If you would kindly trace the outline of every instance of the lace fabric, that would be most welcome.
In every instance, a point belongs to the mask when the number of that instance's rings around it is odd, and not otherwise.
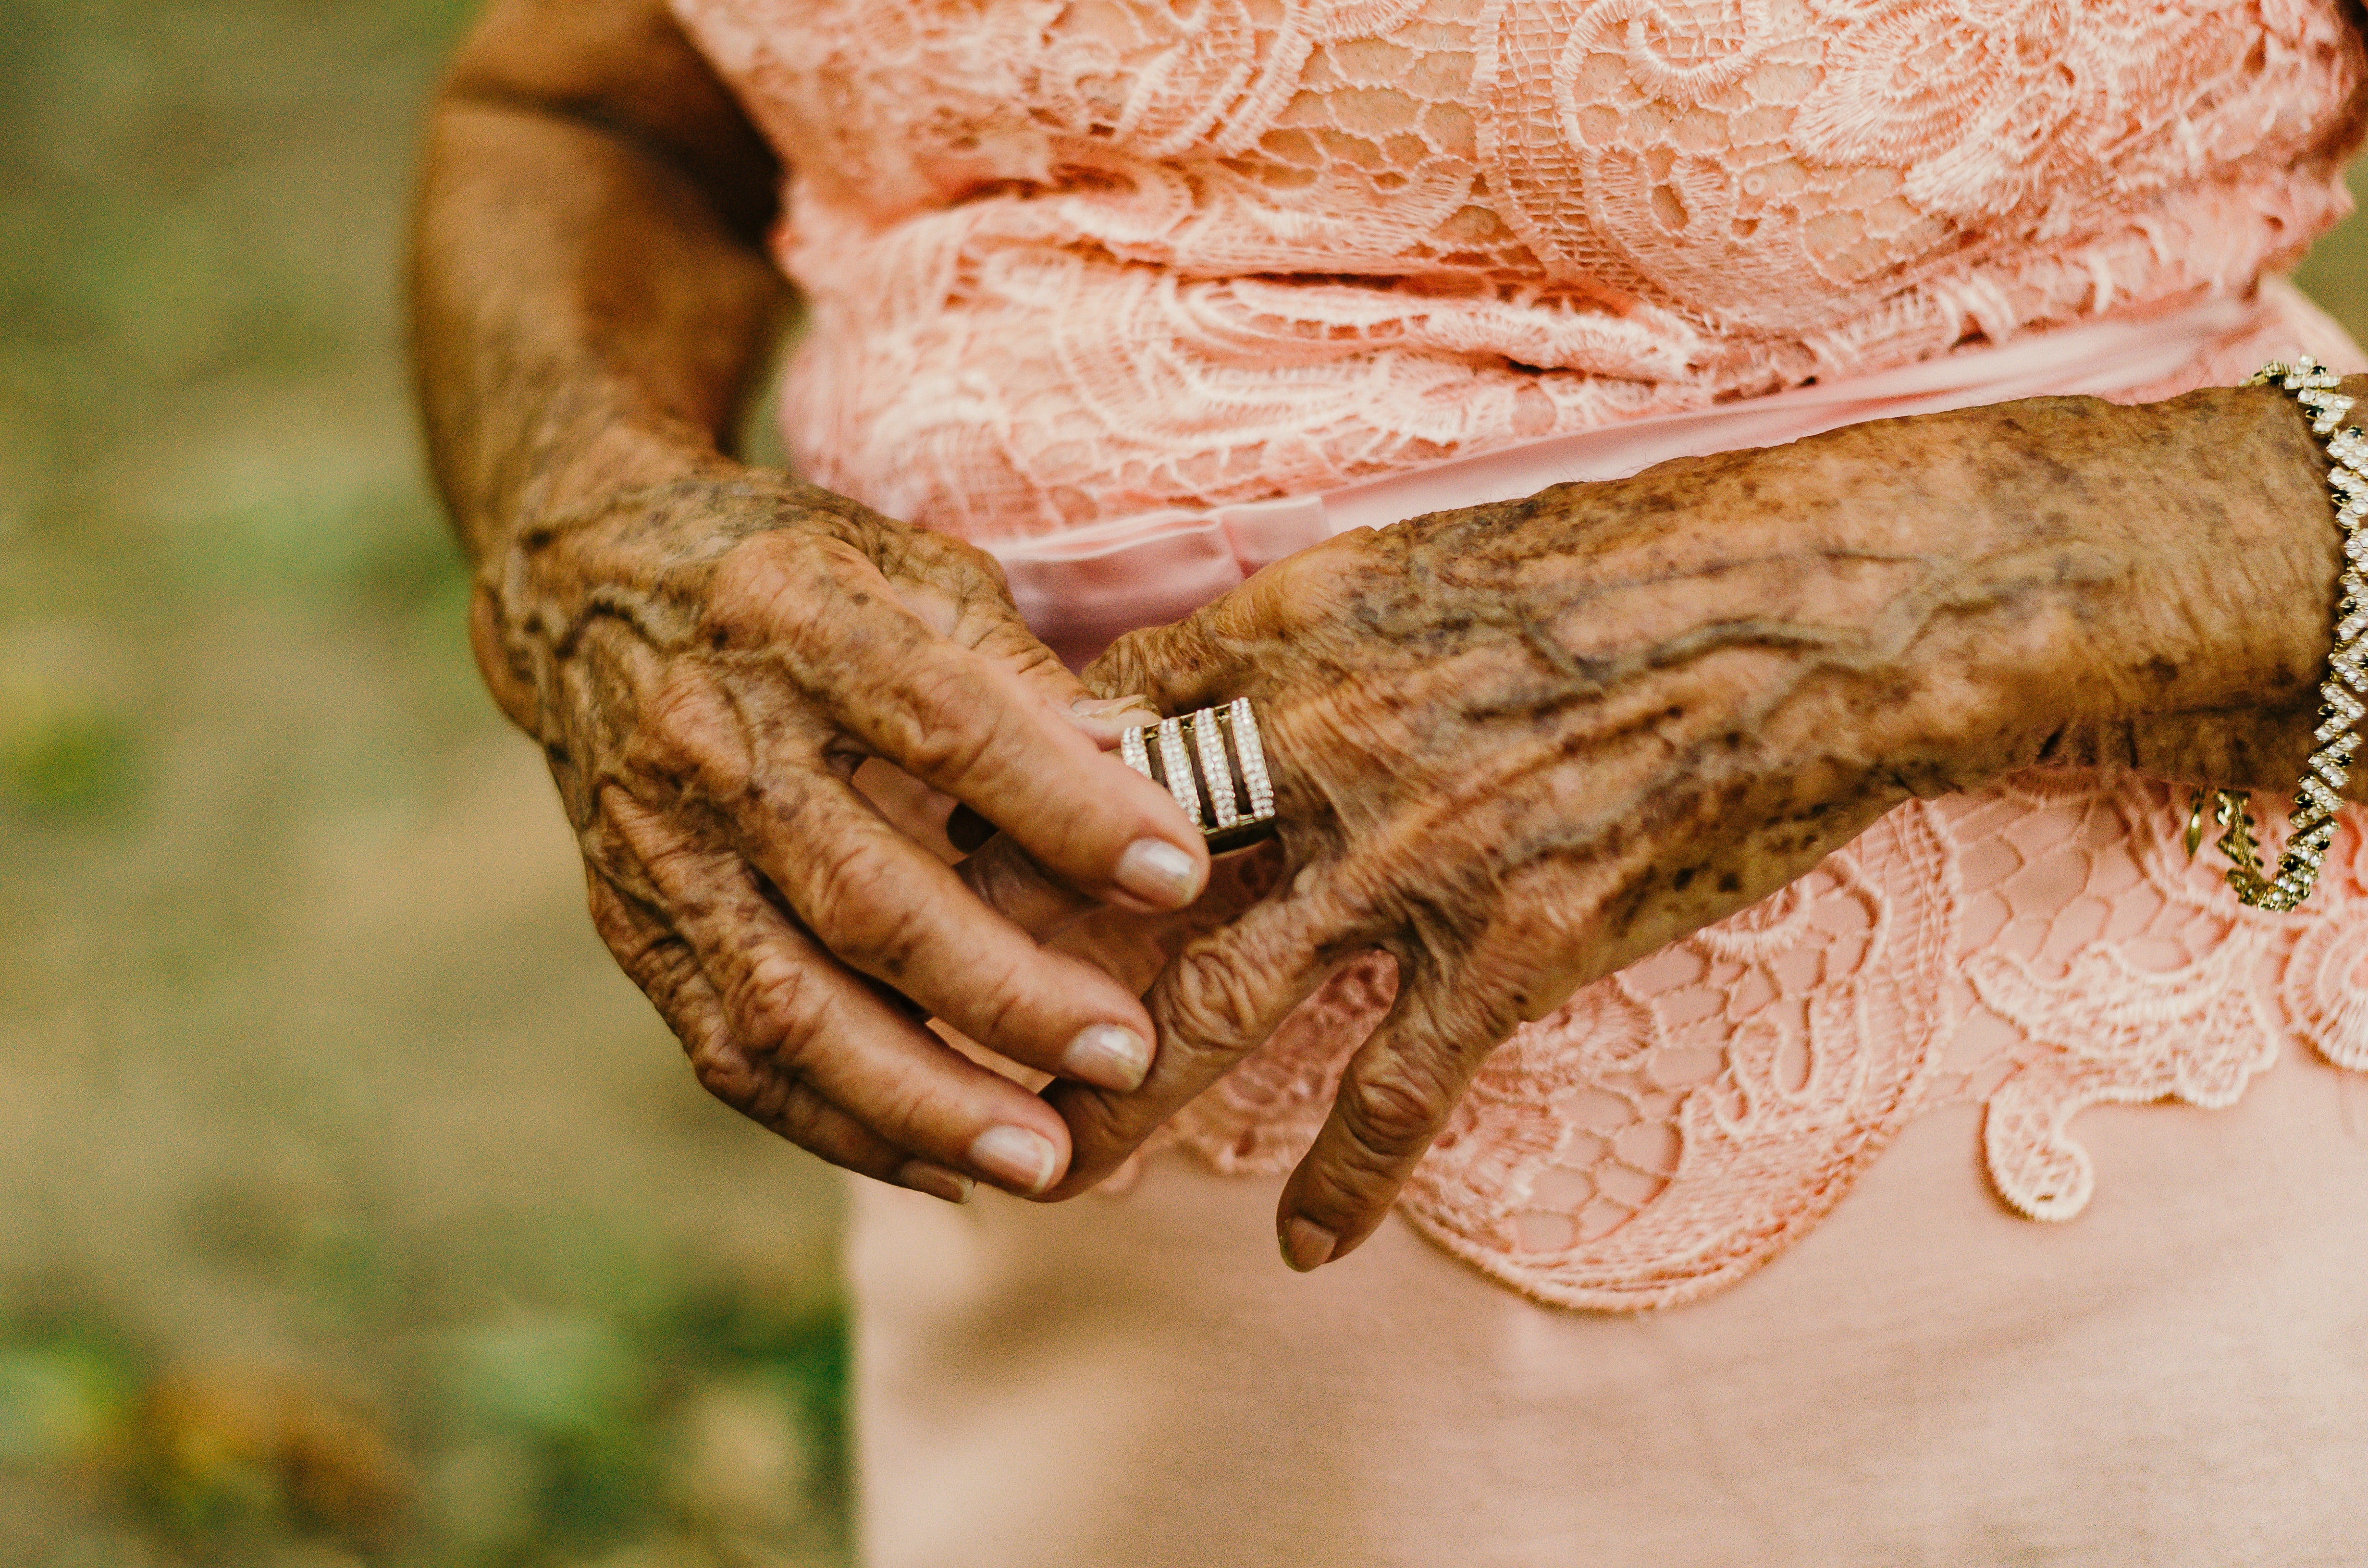
[[[2345,211],[2339,166],[2358,139],[2363,60],[2334,0],[676,0],[679,11],[796,170],[780,253],[813,307],[783,400],[791,449],[808,475],[891,512],[990,542],[1148,510],[1292,495],[1524,439],[1893,365],[2056,324],[2248,289]],[[2368,1070],[2368,848],[2351,812],[2317,900],[2294,916],[2248,912],[2176,842],[2183,813],[2170,786],[2125,775],[2050,774],[1899,811],[1785,892],[1590,988],[1496,1055],[1404,1198],[1404,1211],[1443,1246],[1540,1301],[1614,1311],[1668,1305],[1733,1283],[1818,1222],[1909,1119],[1940,1105],[1982,1103],[1986,1163],[1999,1196],[2034,1219],[2078,1214],[2096,1178],[2069,1123],[2100,1101],[2229,1104],[2294,1036],[2341,1066]],[[1339,974],[1268,1047],[1176,1120],[1164,1138],[1228,1171],[1287,1169],[1318,1126],[1338,1073],[1391,994],[1385,964]],[[2275,352],[2361,363],[2331,324],[2298,307],[2283,330],[2132,398],[2237,379]]]
[[[1300,494],[1510,441],[1905,361],[1975,338],[2251,283],[2339,217],[2361,62],[2334,0],[677,0],[679,8],[797,172],[780,256],[812,300],[812,329],[784,389],[790,448],[810,475],[893,513],[985,540],[1149,510]]]
[[[1409,1218],[1448,1249],[1535,1298],[1566,1306],[1619,1311],[1673,1305],[1736,1281],[1818,1222],[1908,1121],[1944,1104],[1983,1104],[1983,1153],[1998,1195],[2032,1219],[2067,1220],[2087,1205],[2096,1176],[2069,1124],[2089,1105],[2174,1099],[2211,1108],[2229,1106],[2294,1034],[2336,1065],[2368,1071],[2368,836],[2350,812],[2319,900],[2298,915],[2267,915],[2238,905],[2210,864],[2185,857],[2183,793],[2156,780],[2048,772],[2023,775],[1988,792],[1906,806],[1784,892],[1583,991],[1558,1014],[1524,1028],[1490,1061],[1401,1202]],[[1285,1172],[1315,1137],[1344,1062],[1388,1005],[1394,981],[1385,959],[1344,969],[1268,1047],[1166,1129],[1166,1138],[1229,1172]]]

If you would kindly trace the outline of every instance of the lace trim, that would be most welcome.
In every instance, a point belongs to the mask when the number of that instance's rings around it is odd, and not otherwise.
[[[1402,1200],[1407,1217],[1447,1249],[1534,1298],[1569,1307],[1624,1311],[1670,1306],[1731,1285],[1821,1221],[1909,1120],[1950,1103],[1984,1105],[1983,1153],[1998,1196],[2032,1219],[2067,1220],[2088,1204],[2095,1172],[2068,1126],[2089,1105],[2167,1100],[2226,1108],[2294,1036],[2339,1066],[2368,1066],[2368,812],[2348,811],[2321,895],[2305,914],[2272,916],[2239,907],[2212,869],[2184,855],[2184,799],[2170,786],[2129,776],[2027,774],[1987,794],[1906,806],[1783,893],[1584,991],[1557,1015],[1525,1028],[1489,1062]],[[1225,1172],[1281,1174],[1295,1164],[1321,1124],[1342,1066],[1388,1005],[1395,984],[1385,959],[1345,969],[1265,1049],[1179,1117],[1163,1137]]]
[[[814,308],[783,400],[791,449],[809,475],[889,511],[988,541],[1146,511],[1301,494],[1497,445],[1908,361],[1967,340],[2252,286],[2349,210],[2339,174],[2361,133],[2362,50],[2335,0],[675,0],[798,175],[779,248]],[[1539,1300],[1615,1311],[1670,1305],[1732,1283],[1818,1222],[1910,1119],[1938,1105],[1979,1102],[1990,1178],[2008,1203],[2038,1219],[2078,1213],[2096,1176],[2068,1126],[2089,1104],[2167,1098],[2226,1106],[2294,1036],[2337,1064],[2368,1070],[2368,868],[2354,812],[2305,915],[2247,913],[2178,846],[2179,806],[2157,783],[2064,774],[1900,811],[1785,893],[1592,987],[1497,1055],[1406,1196],[1406,1212],[1445,1247]],[[1345,973],[1165,1136],[1224,1170],[1281,1171],[1314,1135],[1341,1062],[1390,994],[1387,971],[1367,963]],[[2299,335],[2247,344],[2135,399],[2227,381],[2297,348],[2351,365],[2359,354],[2322,320],[2297,318]]]

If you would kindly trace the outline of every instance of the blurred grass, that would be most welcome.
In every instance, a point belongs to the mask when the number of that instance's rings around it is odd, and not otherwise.
[[[708,1102],[587,932],[573,852],[530,746],[504,731],[475,687],[461,631],[465,583],[423,485],[400,370],[395,269],[417,111],[466,0],[9,0],[0,17],[0,1567],[825,1564],[843,1558],[845,1340],[830,1254],[831,1188],[815,1168]],[[2368,237],[2355,221],[2310,258],[2304,283],[2368,336]]]
[[[811,1164],[711,1103],[587,931],[573,850],[531,746],[502,727],[477,688],[461,634],[466,582],[423,484],[401,369],[397,261],[419,106],[470,6],[460,0],[11,0],[0,16],[0,1568],[192,1564],[819,1564],[843,1560],[843,1335],[830,1243],[833,1189]]]

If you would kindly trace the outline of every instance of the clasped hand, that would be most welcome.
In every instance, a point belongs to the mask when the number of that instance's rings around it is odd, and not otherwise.
[[[729,1104],[836,1165],[958,1200],[974,1176],[1033,1195],[1061,1177],[1072,1151],[1063,1118],[1027,1087],[972,1062],[925,1026],[933,1016],[1008,1062],[1121,1092],[1140,1083],[1152,1054],[1152,1028],[1136,995],[1098,968],[1039,945],[976,899],[927,845],[954,798],[971,806],[1067,895],[1144,915],[1189,904],[1203,885],[1208,859],[1195,830],[1164,791],[1108,754],[1133,706],[1094,699],[1023,627],[991,562],[965,544],[911,529],[811,486],[719,462],[674,483],[618,496],[595,514],[537,529],[481,576],[472,628],[480,663],[505,710],[542,742],[587,863],[592,914],[602,938],[682,1040],[702,1084]],[[917,832],[894,826],[857,787],[868,758],[894,763],[912,797],[942,802]]]
[[[1140,693],[1170,713],[1248,696],[1277,766],[1281,847],[1259,875],[1222,880],[1247,905],[1168,922],[1156,979],[1144,974],[1147,922],[1093,915],[1087,950],[1147,989],[1161,1051],[1147,1083],[1127,1095],[1066,1083],[1050,1090],[1076,1149],[1060,1196],[1099,1180],[1166,1119],[1259,1045],[1335,969],[1376,949],[1395,960],[1395,1004],[1348,1063],[1326,1124],[1285,1187],[1277,1221],[1284,1257],[1304,1270],[1343,1255],[1372,1233],[1486,1058],[1520,1025],[1557,1010],[1579,987],[1781,889],[1910,795],[1967,787],[2019,759],[2015,731],[1993,722],[2009,704],[1982,683],[1967,639],[2066,561],[2062,550],[1960,556],[1921,548],[1908,517],[1833,529],[1861,508],[1816,493],[1843,478],[1774,454],[1744,454],[1348,535],[1274,566],[1185,622],[1125,637],[1085,674],[1097,691]],[[965,869],[971,883],[1045,932],[1065,913],[1006,849],[992,846]]]
[[[837,1165],[954,1198],[973,1175],[1028,1196],[1065,1198],[1104,1178],[1163,1121],[1258,1045],[1337,967],[1379,949],[1396,962],[1395,1002],[1348,1065],[1331,1116],[1281,1196],[1283,1254],[1303,1268],[1342,1256],[1373,1231],[1486,1055],[1587,983],[1778,890],[1907,797],[1965,788],[2030,758],[2031,669],[1999,649],[2056,644],[2055,593],[2122,567],[2043,528],[1984,528],[1969,498],[1896,494],[1840,436],[1773,453],[1739,453],[1345,536],[1278,564],[1185,621],[1125,637],[1076,681],[1021,626],[985,557],[814,490],[734,472],[631,503],[526,551],[480,598],[479,649],[511,710],[543,737],[586,849],[598,926],[720,1096]],[[1206,856],[1174,803],[1109,755],[1122,724],[1238,697],[1257,704],[1278,789],[1281,841],[1227,860],[1205,899]],[[956,801],[1001,831],[956,869],[924,846]],[[876,757],[927,787],[866,800],[855,772]],[[924,1024],[930,1017],[985,1051],[968,1056]]]

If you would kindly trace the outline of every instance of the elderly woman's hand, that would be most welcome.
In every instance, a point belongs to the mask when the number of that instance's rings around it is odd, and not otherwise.
[[[2066,400],[1852,429],[1783,449],[1670,464],[1622,483],[1575,487],[1344,537],[1269,569],[1189,621],[1124,638],[1087,676],[1099,690],[1144,692],[1169,712],[1247,696],[1257,705],[1278,782],[1285,875],[1236,921],[1188,940],[1148,993],[1162,1052],[1148,1085],[1132,1096],[1063,1085],[1051,1091],[1077,1140],[1067,1192],[1099,1178],[1175,1109],[1256,1046],[1341,960],[1377,948],[1396,958],[1396,1004],[1349,1066],[1329,1120],[1281,1198],[1283,1252],[1303,1269],[1345,1253],[1371,1233],[1486,1053],[1586,983],[1779,889],[1906,798],[1963,789],[2033,762],[2115,760],[2189,778],[2291,779],[2306,741],[2334,541],[2302,423],[2259,393],[2214,393],[2141,411]]]
[[[956,1199],[973,1174],[1019,1192],[1040,1192],[1061,1175],[1070,1151],[1062,1119],[1024,1087],[964,1058],[923,1027],[933,1014],[1011,1061],[1115,1090],[1133,1088],[1149,1062],[1151,1030],[1137,997],[1090,964],[1044,949],[966,892],[942,860],[873,809],[851,781],[860,764],[879,757],[984,815],[1084,899],[1145,913],[1190,903],[1206,875],[1200,838],[1166,794],[1105,753],[1123,705],[1096,701],[1022,626],[990,561],[965,545],[909,528],[813,487],[714,460],[672,483],[625,491],[583,516],[545,521],[481,574],[473,630],[481,662],[507,711],[542,742],[588,863],[594,918],[606,941],[682,1039],[707,1088],[835,1164]]]

